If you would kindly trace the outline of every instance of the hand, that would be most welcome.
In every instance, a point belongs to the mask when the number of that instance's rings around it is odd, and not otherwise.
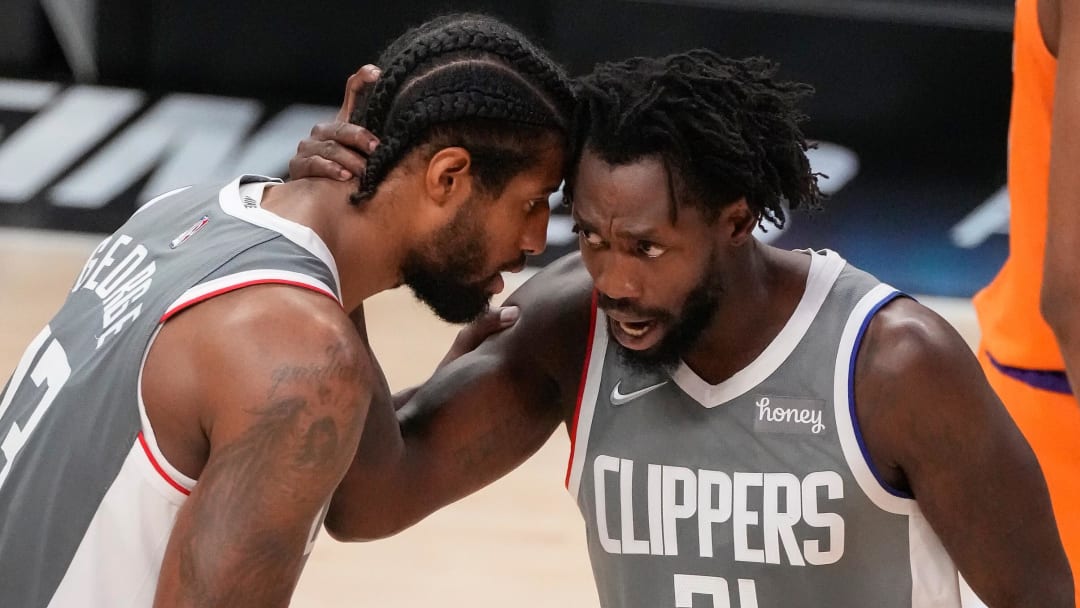
[[[459,357],[470,352],[476,348],[490,336],[506,329],[515,324],[520,314],[520,309],[516,306],[507,306],[488,310],[482,317],[463,328],[458,334],[450,348],[438,366],[440,368],[448,364]]]
[[[346,181],[364,172],[367,156],[377,147],[378,139],[367,129],[349,122],[349,118],[359,99],[370,91],[370,85],[377,81],[381,71],[369,63],[348,78],[343,102],[333,122],[318,123],[312,129],[309,136],[299,143],[296,154],[289,162],[290,179],[317,177]]]

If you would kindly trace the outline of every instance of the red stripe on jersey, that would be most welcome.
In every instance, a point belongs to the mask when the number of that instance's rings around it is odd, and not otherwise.
[[[582,401],[591,360],[597,313],[597,293],[594,289],[591,299],[589,333],[574,414],[570,431],[570,452],[564,485],[568,490],[574,458],[576,445],[576,436]]]
[[[281,284],[305,288],[328,297],[336,301],[338,299],[332,293],[309,284],[277,278],[267,278],[249,281],[227,286],[181,303],[166,311],[162,316],[159,322],[163,323],[176,314],[189,307],[217,296],[239,289],[250,286],[262,284]]]
[[[174,488],[186,496],[191,495],[189,490],[171,478],[165,470],[160,465],[149,448],[143,433],[141,431],[138,435],[138,439],[148,459],[154,468],[161,476],[167,482]]]

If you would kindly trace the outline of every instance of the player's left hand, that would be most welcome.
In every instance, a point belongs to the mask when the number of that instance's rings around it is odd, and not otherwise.
[[[516,306],[507,306],[490,309],[478,319],[460,330],[451,347],[439,364],[440,368],[461,356],[470,352],[476,348],[490,336],[514,325],[520,314],[520,309]]]

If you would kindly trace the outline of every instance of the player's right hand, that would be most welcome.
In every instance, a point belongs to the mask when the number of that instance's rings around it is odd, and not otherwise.
[[[349,122],[349,118],[359,98],[369,92],[372,84],[378,79],[380,72],[377,67],[369,64],[362,67],[347,80],[344,100],[334,120],[316,124],[312,129],[309,136],[299,143],[296,154],[289,162],[290,179],[317,177],[346,181],[364,173],[368,156],[378,144],[378,139],[367,129]]]

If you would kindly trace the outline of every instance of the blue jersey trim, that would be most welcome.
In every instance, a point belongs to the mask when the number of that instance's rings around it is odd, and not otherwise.
[[[894,291],[879,302],[871,309],[862,322],[854,343],[849,362],[848,379],[848,404],[850,416],[855,437],[867,466],[880,486],[892,495],[901,498],[910,499],[914,498],[912,494],[894,488],[885,481],[875,467],[865,443],[855,410],[855,362],[865,333],[872,319],[881,308],[898,297],[906,295],[901,292]]]

